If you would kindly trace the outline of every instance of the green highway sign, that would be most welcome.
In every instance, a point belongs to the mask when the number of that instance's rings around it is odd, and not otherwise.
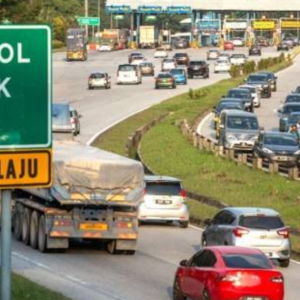
[[[51,114],[52,98],[52,65],[51,42],[51,30],[49,26],[43,25],[0,25],[0,135],[0,150],[6,149],[48,149],[52,147],[52,118]]]
[[[98,26],[100,25],[100,21],[101,22],[99,17],[77,17],[78,24],[81,25]]]

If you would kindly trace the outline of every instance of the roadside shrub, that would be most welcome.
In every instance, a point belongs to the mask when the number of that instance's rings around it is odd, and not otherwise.
[[[55,49],[61,48],[65,46],[64,42],[57,40],[53,40],[52,43],[52,48]]]
[[[247,75],[252,73],[255,72],[256,65],[254,61],[248,61],[244,64],[243,69],[243,74]]]
[[[292,60],[291,55],[289,53],[287,56],[287,59],[290,63]]]
[[[279,63],[283,62],[285,59],[285,57],[284,53],[281,53],[278,58],[279,58]]]
[[[241,68],[239,66],[233,65],[232,65],[229,72],[231,77],[234,78],[239,78],[237,77],[241,76]]]
[[[193,89],[190,88],[188,94],[188,95],[190,99],[194,99],[195,98],[195,94]]]

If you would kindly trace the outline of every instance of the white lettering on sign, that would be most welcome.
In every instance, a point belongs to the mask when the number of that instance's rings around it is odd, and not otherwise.
[[[4,44],[0,44],[0,63],[6,64],[11,63],[15,56],[15,52],[14,49],[11,45],[7,43],[2,43]],[[31,62],[30,58],[24,58],[23,55],[23,45],[20,43],[18,43],[17,46],[17,62],[20,64],[29,63]],[[4,52],[8,52],[8,53],[5,57]]]
[[[11,98],[11,96],[6,87],[7,83],[9,82],[11,78],[5,78],[4,81],[1,82],[1,78],[0,81],[0,98],[2,93],[3,93],[6,98]]]

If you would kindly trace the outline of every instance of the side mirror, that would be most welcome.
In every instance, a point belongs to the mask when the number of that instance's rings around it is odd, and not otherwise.
[[[212,220],[210,219],[205,219],[204,222],[205,225],[210,226],[212,224]]]
[[[82,115],[80,114],[79,113],[78,118],[82,118]]]
[[[179,264],[181,266],[186,267],[188,262],[185,258],[184,260],[181,260]]]

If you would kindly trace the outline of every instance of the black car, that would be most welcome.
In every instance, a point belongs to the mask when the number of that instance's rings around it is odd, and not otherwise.
[[[249,50],[249,56],[254,55],[256,55],[261,56],[262,52],[261,54],[261,47],[257,45],[253,45],[255,46],[251,46]]]
[[[191,61],[190,62],[187,69],[188,75],[189,78],[193,78],[195,76],[203,76],[203,78],[209,78],[209,65],[204,61],[200,61]]]
[[[299,143],[293,134],[285,132],[284,133],[271,131],[269,132],[262,132],[259,134],[258,139],[255,143],[253,149],[253,156],[261,158],[266,161],[271,162],[277,162],[282,165],[289,166],[295,166],[298,164],[299,156]]]
[[[187,53],[176,53],[173,57],[176,61],[177,65],[184,65],[188,66],[189,64],[189,57]]]
[[[286,97],[285,101],[285,105],[287,103],[300,103],[300,94],[290,94]]]
[[[226,97],[229,98],[235,98],[242,99],[244,102],[245,106],[248,111],[252,112],[254,111],[254,107],[252,95],[250,90],[248,89],[238,88],[234,88],[229,90]]]
[[[290,47],[289,46],[286,42],[282,42],[278,44],[277,47],[277,51],[289,51]]]
[[[269,72],[265,71],[263,72],[259,72],[256,74],[265,75],[270,82],[271,84],[272,91],[277,91],[277,78],[278,78],[273,72]]]
[[[255,73],[248,76],[247,80],[245,81],[247,85],[250,85],[258,87],[261,91],[261,97],[264,98],[270,98],[272,94],[271,82],[267,77],[267,76],[263,74],[259,74]]]

